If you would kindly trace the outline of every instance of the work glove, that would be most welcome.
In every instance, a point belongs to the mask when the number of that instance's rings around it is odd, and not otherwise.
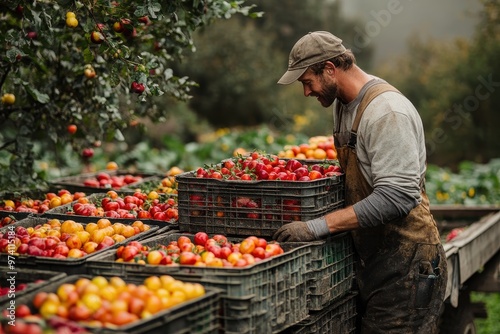
[[[321,217],[316,219],[310,220],[306,222],[298,221],[294,221],[290,223],[285,224],[274,233],[273,239],[279,242],[305,242],[317,240],[329,234],[328,226],[324,217]]]

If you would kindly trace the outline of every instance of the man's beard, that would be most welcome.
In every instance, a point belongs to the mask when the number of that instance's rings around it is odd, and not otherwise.
[[[329,84],[324,83],[325,88],[321,90],[317,96],[318,100],[321,104],[325,108],[330,106],[338,96],[338,87],[337,85],[333,83]]]

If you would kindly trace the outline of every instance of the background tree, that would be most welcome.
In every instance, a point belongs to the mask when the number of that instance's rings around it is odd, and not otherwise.
[[[458,39],[449,45],[435,40],[423,41],[416,37],[410,40],[408,53],[399,60],[397,73],[381,70],[379,74],[395,84],[410,98],[421,114],[425,125],[429,162],[442,166],[457,167],[462,160],[472,160],[479,163],[487,162],[491,159],[499,156],[500,144],[498,140],[498,124],[500,124],[500,113],[494,112],[500,108],[500,66],[496,59],[500,51],[500,0],[482,0],[484,7],[480,14],[482,19],[476,30],[474,38],[470,40]]]
[[[126,128],[130,120],[140,117],[158,118],[167,112],[167,108],[156,108],[152,114],[147,97],[165,94],[180,100],[187,100],[194,82],[173,72],[172,64],[181,60],[185,52],[194,49],[192,32],[220,18],[228,18],[237,13],[253,17],[259,16],[250,12],[253,6],[243,6],[243,1],[224,1],[174,0],[166,2],[158,1],[104,1],[29,1],[7,0],[0,5],[0,88],[2,95],[0,110],[0,189],[38,184],[40,180],[34,172],[33,164],[38,152],[49,150],[59,152],[68,143],[87,159],[92,153],[91,148],[109,140],[123,140],[122,130]],[[77,127],[70,130],[66,129],[71,123]]]
[[[283,132],[293,133],[301,130],[309,135],[331,133],[332,125],[331,114],[311,99],[304,99],[301,88],[297,84],[286,87],[278,85],[277,81],[286,69],[289,52],[294,43],[308,31],[321,30],[328,30],[343,37],[347,45],[351,44],[353,28],[357,23],[340,17],[340,2],[324,1],[300,1],[290,0],[276,1],[254,0],[257,9],[265,14],[258,20],[245,20],[241,17],[228,21],[221,21],[207,29],[201,29],[193,36],[197,46],[197,52],[187,55],[185,63],[179,65],[179,72],[186,73],[200,85],[192,90],[193,97],[188,106],[200,117],[206,118],[213,126],[248,126],[265,124]],[[373,51],[370,47],[354,50],[361,66],[367,65]]]

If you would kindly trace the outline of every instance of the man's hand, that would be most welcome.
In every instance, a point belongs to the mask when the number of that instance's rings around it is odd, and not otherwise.
[[[295,221],[290,223],[285,224],[275,232],[273,236],[273,240],[280,242],[305,242],[317,240],[317,239],[313,232],[311,231],[306,223],[301,221]]]

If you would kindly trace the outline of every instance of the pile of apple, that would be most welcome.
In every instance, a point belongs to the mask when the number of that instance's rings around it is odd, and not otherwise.
[[[275,155],[264,154],[257,152],[253,152],[245,157],[241,156],[225,160],[222,163],[215,166],[198,168],[195,173],[197,178],[209,178],[225,180],[239,180],[243,181],[262,180],[303,181],[310,181],[342,174],[341,169],[337,164],[325,161],[325,164],[315,164],[311,165],[305,164],[296,159],[284,160]]]
[[[201,284],[179,281],[168,275],[149,276],[140,284],[125,282],[122,278],[115,276],[108,279],[102,276],[89,277],[82,277],[71,283],[63,283],[53,292],[40,291],[33,297],[32,304],[36,310],[34,316],[49,320],[53,318],[65,319],[79,323],[89,327],[121,326],[150,317],[159,312],[188,301],[205,295],[205,289]],[[23,304],[16,307],[16,312],[21,318],[32,315],[29,307]]]
[[[44,199],[32,199],[28,197],[16,199],[3,199],[0,203],[0,211],[19,212],[25,212],[39,214],[43,213],[52,208],[69,203],[87,195],[82,192],[76,192],[72,193],[65,189],[61,189],[56,193],[52,192],[46,193]]]
[[[335,147],[334,142],[333,136],[316,136],[309,138],[308,143],[304,143],[297,145],[289,145],[285,146],[283,150],[278,153],[279,158],[313,159],[317,160],[330,159],[337,159],[337,152]]]
[[[39,315],[32,315],[29,307],[25,304],[17,306],[12,317],[13,320],[15,315],[15,327],[7,322],[1,324],[0,329],[0,333],[13,334],[47,334],[51,333],[58,334],[90,334],[90,332],[83,326],[73,321],[66,319],[57,317],[53,317],[49,319],[44,319]],[[9,313],[6,309],[3,313],[5,318],[10,321],[11,318]]]
[[[96,174],[96,176],[87,178],[83,181],[84,186],[95,188],[112,188],[117,189],[121,188],[130,184],[136,183],[142,180],[142,176],[129,174],[121,175],[111,175],[110,173],[102,171]]]
[[[157,179],[148,181],[142,182],[135,187],[136,191],[145,193],[156,192],[160,194],[178,194],[176,176],[184,172],[185,171],[176,166],[170,168],[162,179],[158,181]]]
[[[15,253],[21,255],[25,255],[49,257],[60,259],[73,258],[80,258],[86,255],[114,245],[140,233],[149,230],[150,226],[140,221],[136,221],[129,225],[121,223],[111,223],[109,219],[105,218],[101,218],[95,223],[89,223],[85,225],[76,222],[72,220],[66,220],[62,222],[57,219],[50,219],[45,223],[32,227],[28,227],[18,226],[0,235],[0,252],[7,253]],[[10,242],[10,240],[14,240],[14,243]]]
[[[151,219],[163,221],[177,221],[178,217],[178,207],[176,198],[163,194],[152,191],[147,194],[139,191],[129,195],[120,195],[113,190],[109,190],[106,195],[96,202],[90,201],[88,197],[83,198],[77,201],[67,213],[84,216],[96,216],[112,218],[139,219]]]
[[[143,182],[134,189],[144,193],[149,193],[153,191],[162,194],[178,194],[177,187],[177,182],[175,176],[166,176],[159,180],[154,180]]]
[[[3,227],[11,224],[16,222],[17,221],[15,217],[11,216],[5,216],[7,217],[2,217],[0,220],[0,227]]]
[[[203,232],[199,232],[190,237],[183,235],[165,245],[160,244],[153,247],[146,246],[137,241],[133,241],[124,246],[120,246],[116,252],[116,261],[155,265],[190,265],[206,267],[245,267],[259,262],[270,257],[279,255],[284,253],[282,247],[278,243],[272,242],[268,243],[265,239],[252,236],[246,238],[239,242],[230,242],[226,236],[220,234],[209,237],[207,233]]]
[[[0,296],[3,296],[8,294],[13,291],[11,291],[10,286],[2,286],[0,283]],[[21,291],[26,289],[28,285],[28,283],[21,283],[17,284],[17,281],[15,287],[14,293],[15,292]],[[33,282],[34,284],[39,283],[44,281],[42,280],[36,280]]]

